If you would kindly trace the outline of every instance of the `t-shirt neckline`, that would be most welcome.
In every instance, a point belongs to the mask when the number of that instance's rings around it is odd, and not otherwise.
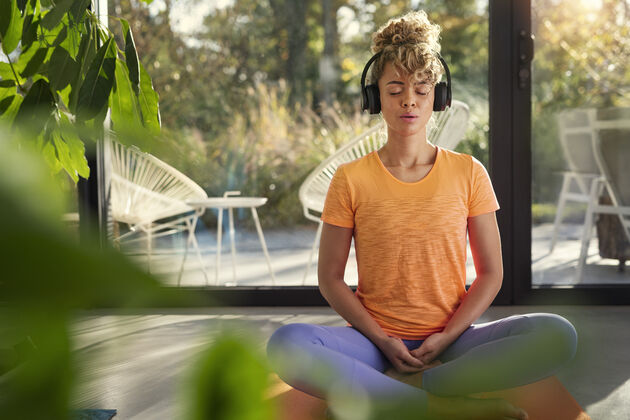
[[[436,145],[437,151],[435,161],[429,172],[421,179],[417,181],[413,182],[406,182],[399,179],[392,174],[385,166],[381,160],[377,150],[373,151],[376,159],[379,165],[384,172],[395,181],[403,185],[407,185],[411,186],[420,184],[427,180],[436,170],[437,165],[441,155],[441,150],[440,146]]]

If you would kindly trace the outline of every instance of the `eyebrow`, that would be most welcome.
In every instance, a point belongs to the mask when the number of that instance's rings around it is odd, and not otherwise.
[[[400,81],[394,80],[389,82],[388,83],[387,81],[386,86],[391,84],[404,85],[404,83]],[[414,85],[430,84],[425,79],[424,81],[416,82]]]

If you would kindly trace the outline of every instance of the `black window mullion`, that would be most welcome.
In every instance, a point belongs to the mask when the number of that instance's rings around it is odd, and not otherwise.
[[[490,0],[489,7],[489,136],[490,143],[489,164],[488,169],[492,179],[494,189],[501,208],[497,213],[497,218],[501,236],[504,272],[504,279],[502,288],[493,304],[511,304],[513,300],[513,286],[516,280],[513,260],[514,252],[514,213],[512,160],[513,152],[513,76],[514,72],[513,65],[514,61],[512,39],[513,27],[512,23],[513,1],[497,0]]]

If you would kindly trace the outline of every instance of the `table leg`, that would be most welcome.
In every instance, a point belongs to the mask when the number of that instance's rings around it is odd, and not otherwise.
[[[182,281],[182,275],[184,272],[184,266],[186,263],[186,259],[188,256],[188,248],[190,245],[190,232],[188,232],[188,238],[186,238],[186,245],[184,248],[184,256],[182,259],[182,264],[180,268],[179,269],[179,276],[177,276],[177,286],[178,288]],[[196,226],[197,220],[196,216],[193,216],[193,220]]]
[[[151,264],[152,244],[152,235],[151,237],[152,229],[152,223],[150,223],[148,228],[146,232],[147,234],[147,269],[148,273],[151,273]]]
[[[195,234],[195,230],[197,222],[199,217],[202,213],[197,212],[189,219],[183,220],[186,226],[189,233],[186,242],[185,251],[180,270],[178,278],[178,288],[180,285],[182,276],[190,245],[192,244],[195,247],[198,258],[200,262],[202,271],[204,275],[205,281],[206,286],[208,286],[209,281],[204,261],[203,260]]]
[[[220,260],[221,256],[222,236],[223,209],[219,208],[218,218],[217,225],[217,249],[215,269],[215,285],[219,285],[219,280]]]
[[[275,278],[271,264],[266,244],[262,230],[257,213],[256,209],[253,207],[251,207],[252,213],[255,223],[258,234],[264,254],[266,258],[270,275],[272,279],[272,285],[276,286],[275,285]]]
[[[233,208],[230,207],[228,210],[229,222],[229,231],[231,243],[232,264],[233,278],[234,285],[236,285],[236,268],[235,270],[236,263],[235,240],[235,235],[233,215]]]
[[[208,275],[206,269],[206,267],[202,257],[201,253],[195,234],[196,221],[195,219],[195,223],[190,226],[191,230],[190,239],[196,250],[197,255],[199,260],[201,264],[202,271],[204,275],[206,288],[209,284],[209,282]]]

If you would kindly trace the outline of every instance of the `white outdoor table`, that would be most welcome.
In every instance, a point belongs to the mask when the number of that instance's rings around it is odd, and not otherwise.
[[[217,221],[217,246],[215,276],[215,285],[218,285],[221,255],[222,237],[223,209],[228,209],[229,225],[229,230],[231,245],[233,276],[234,285],[236,282],[236,256],[234,231],[233,208],[250,208],[255,224],[262,249],[266,258],[269,271],[272,281],[272,285],[275,285],[275,279],[262,229],[260,223],[256,208],[262,206],[267,202],[267,198],[263,197],[250,197],[230,196],[241,193],[234,191],[224,193],[224,197],[216,197],[204,199],[196,199],[185,202],[196,210],[193,222],[193,226],[195,226],[199,217],[209,208],[214,208],[219,209]],[[205,265],[202,260],[202,267],[206,280],[206,286],[208,281]]]

